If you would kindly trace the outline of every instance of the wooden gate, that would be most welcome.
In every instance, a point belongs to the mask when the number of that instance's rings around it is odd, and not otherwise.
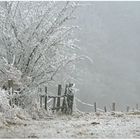
[[[62,92],[62,85],[58,85],[58,94],[57,96],[49,95],[48,95],[47,91],[47,87],[45,87],[45,93],[44,95],[40,95],[40,107],[43,108],[43,100],[44,102],[44,107],[47,111],[47,108],[48,104],[47,103],[48,99],[52,99],[53,101],[51,108],[52,111],[55,112],[61,111],[62,113],[67,114],[72,114],[73,110],[74,95],[72,89],[73,84],[67,84],[65,88],[65,91],[63,95],[61,94]]]

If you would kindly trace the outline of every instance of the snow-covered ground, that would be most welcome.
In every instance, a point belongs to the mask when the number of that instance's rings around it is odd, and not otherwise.
[[[52,118],[48,118],[45,120],[23,120],[16,124],[8,123],[8,125],[1,127],[0,128],[0,138],[140,138],[140,113],[130,114],[122,113],[119,112],[115,113],[85,113],[75,114],[71,116],[66,116],[58,115]]]

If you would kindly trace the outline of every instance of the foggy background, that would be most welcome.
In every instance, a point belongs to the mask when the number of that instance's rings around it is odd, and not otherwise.
[[[80,27],[80,30],[76,33],[76,37],[81,41],[78,44],[83,50],[84,53],[93,59],[93,63],[82,63],[83,68],[86,72],[82,75],[83,81],[76,86],[81,90],[76,94],[80,99],[84,101],[93,104],[96,100],[98,107],[103,108],[106,104],[108,110],[114,100],[117,104],[117,110],[126,110],[126,106],[129,105],[134,108],[136,103],[140,103],[140,2],[94,2],[80,2],[80,8],[77,9],[76,15],[77,19],[73,22]],[[85,111],[93,111],[95,108],[85,106],[80,103],[78,103],[80,110]]]

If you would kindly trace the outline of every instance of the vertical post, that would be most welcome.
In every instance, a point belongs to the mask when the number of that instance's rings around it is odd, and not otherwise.
[[[127,112],[129,112],[130,107],[128,105],[127,108]]]
[[[67,101],[68,105],[68,109],[67,114],[72,114],[73,110],[73,106],[74,96],[72,86],[73,88],[73,83],[69,83],[68,88]]]
[[[104,111],[107,112],[107,109],[105,105],[104,107]]]
[[[138,104],[136,104],[136,110],[138,110]]]
[[[42,108],[42,103],[41,92],[41,88],[38,88],[39,96],[40,108]]]
[[[40,102],[41,90],[41,88],[38,88],[38,100],[36,101]]]
[[[57,111],[59,111],[60,107],[60,97],[58,97],[57,100]],[[62,87],[59,83],[58,88],[58,96],[62,95],[61,94]]]
[[[112,111],[115,111],[115,102],[113,102],[112,105]]]
[[[13,82],[10,78],[8,81],[8,85],[9,95],[11,95],[13,94]],[[9,103],[11,106],[12,108],[13,106],[13,102],[12,95],[11,97]]]
[[[42,108],[42,95],[40,95],[40,108]]]
[[[47,87],[45,87],[45,108],[47,111]]]
[[[54,99],[53,102],[53,113],[55,109],[56,100],[56,97],[52,98]]]
[[[64,95],[66,95],[68,91],[68,84],[66,84]]]
[[[74,99],[74,95],[71,95],[71,113],[69,114],[72,114],[73,110],[73,105]]]
[[[66,103],[66,97],[65,97],[67,94],[68,89],[67,91],[68,85],[66,84],[64,95],[62,106],[61,112],[64,113],[65,112],[67,108]]]
[[[62,106],[61,112],[64,113],[64,110],[66,110],[66,100],[64,95]]]
[[[97,110],[96,101],[94,104],[94,111],[97,112]]]

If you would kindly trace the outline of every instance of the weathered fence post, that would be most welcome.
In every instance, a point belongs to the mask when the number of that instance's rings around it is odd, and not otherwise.
[[[104,107],[104,111],[107,112],[107,109],[105,105]]]
[[[69,83],[68,87],[67,100],[67,114],[72,114],[73,110],[73,106],[74,96],[72,86],[73,88],[73,83]]]
[[[10,99],[9,103],[11,106],[12,108],[13,106],[13,101],[12,97],[13,93],[13,80],[9,79],[8,81],[8,85],[9,95],[11,96]]]
[[[47,111],[47,87],[45,87],[45,108]]]
[[[112,104],[112,111],[113,111],[117,110],[115,109],[116,105],[114,101]]]
[[[42,108],[42,95],[40,95],[40,108]]]
[[[67,109],[66,100],[67,90],[68,92],[67,88],[68,90],[68,85],[66,84],[64,95],[62,106],[62,110],[61,108],[62,113],[66,113]]]
[[[138,104],[136,104],[136,110],[138,110]]]
[[[130,107],[128,105],[126,111],[129,112]]]
[[[66,84],[64,95],[66,95],[68,91],[68,84]]]
[[[40,94],[40,107],[41,109],[43,105],[42,102],[42,95]],[[38,89],[40,93],[43,92],[42,91],[42,89],[40,88]]]
[[[54,99],[53,102],[53,113],[54,113],[56,101],[56,97],[52,98]]]
[[[72,114],[73,110],[73,106],[74,96],[72,92],[71,94],[67,96],[68,106],[68,114]],[[71,91],[70,90],[70,92],[71,92]]]
[[[94,111],[97,112],[97,109],[96,102],[94,102]]]
[[[57,111],[59,111],[60,107],[60,97],[58,97],[57,100]],[[58,85],[58,96],[62,96],[61,95],[62,86],[60,85]]]

